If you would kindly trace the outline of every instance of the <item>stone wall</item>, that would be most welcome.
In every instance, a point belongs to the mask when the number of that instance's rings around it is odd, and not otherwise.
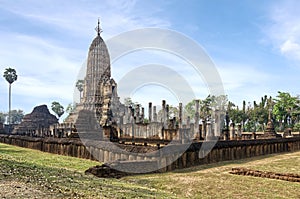
[[[300,150],[300,137],[294,138],[269,139],[259,140],[251,140],[229,141],[219,141],[210,152],[208,155],[203,158],[199,158],[199,150],[201,147],[201,143],[196,143],[191,145],[187,151],[174,162],[170,165],[165,168],[165,172],[166,171],[198,165],[203,164],[219,162],[219,161],[236,160],[246,158],[276,153],[291,152]],[[169,160],[166,158],[166,162]],[[202,152],[205,153],[205,150]]]
[[[51,153],[82,158],[97,160],[104,162],[110,162],[118,160],[128,160],[132,161],[137,160],[141,161],[146,160],[157,160],[159,156],[158,167],[162,167],[161,172],[170,171],[175,169],[179,169],[197,165],[229,160],[234,160],[269,154],[285,152],[291,152],[300,150],[300,137],[274,139],[252,140],[219,141],[209,153],[203,158],[199,158],[199,150],[203,147],[203,142],[194,143],[189,146],[184,144],[174,144],[163,147],[163,150],[156,150],[158,147],[148,146],[127,145],[117,144],[113,144],[110,142],[89,140],[85,142],[85,146],[79,139],[61,138],[37,138],[13,135],[0,135],[0,142],[38,150]],[[188,149],[181,155],[182,150],[182,147]],[[172,158],[179,157],[177,160],[171,163]],[[96,156],[95,158],[91,155],[90,151]],[[207,153],[204,149],[200,153]]]

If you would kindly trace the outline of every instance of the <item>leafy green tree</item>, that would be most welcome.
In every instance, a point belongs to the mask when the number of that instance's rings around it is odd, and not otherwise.
[[[207,120],[211,115],[212,108],[211,107],[212,99],[210,95],[208,95],[204,100],[200,100],[199,104],[200,112],[199,110],[200,115],[199,113],[200,119],[202,120],[202,124],[203,126],[201,127],[205,127],[207,122]],[[204,130],[204,134],[206,134],[206,128],[202,129]]]
[[[253,128],[259,131],[264,131],[267,123],[268,121],[269,109],[273,109],[272,108],[274,104],[273,100],[271,96],[268,98],[266,94],[265,96],[261,98],[261,101],[258,105],[255,100],[253,103],[253,107],[251,111],[250,109],[248,112],[248,119],[252,121],[252,125],[253,124],[256,126],[252,127],[253,130]]]
[[[294,107],[290,110],[291,122],[291,127],[293,127],[293,125],[299,122],[300,122],[300,99],[299,95],[294,97],[295,98],[295,102]]]
[[[73,113],[73,111],[76,107],[76,105],[74,105],[71,103],[70,102],[66,108],[66,111],[69,115],[72,111]]]
[[[24,116],[24,111],[22,110],[12,110],[11,113],[11,123],[14,124],[20,124]]]
[[[55,112],[59,119],[64,113],[64,107],[58,102],[54,101],[53,103],[52,101],[51,109]]]
[[[286,92],[282,92],[278,91],[278,94],[275,100],[275,104],[273,108],[273,114],[276,119],[279,123],[280,125],[280,129],[283,130],[283,128],[287,127],[288,122],[292,128],[294,122],[296,122],[297,119],[299,115],[299,108],[300,110],[299,103],[299,97],[294,97],[289,94],[291,93]],[[290,121],[288,120],[291,119]]]
[[[209,94],[204,100],[200,100],[200,117],[203,121],[207,121],[205,120],[210,117],[212,109],[211,105],[213,101],[213,99]]]
[[[246,108],[246,103],[247,102],[243,101],[243,107],[239,114],[239,119],[242,124],[244,132],[245,131],[250,131],[248,132],[255,131],[263,131],[268,121],[268,117],[269,109],[273,107],[274,103],[274,102],[271,96],[268,99],[267,95],[266,95],[261,98],[260,104],[255,101],[253,103],[253,107],[250,102],[248,102],[248,106]]]
[[[2,112],[0,112],[0,123],[4,123],[6,120],[7,114]]]
[[[245,124],[244,129],[244,131],[249,132],[255,132],[256,130],[256,125],[254,121],[250,119],[248,119]]]
[[[211,107],[215,109],[222,110],[220,111],[225,111],[226,107],[227,107],[229,102],[228,103],[228,99],[227,95],[220,95],[218,96],[211,96]]]
[[[170,119],[175,118],[173,117],[178,117],[179,111],[178,107],[177,107],[170,105],[169,108],[169,115]]]
[[[203,122],[205,123],[207,118],[211,117],[211,116],[213,109],[217,109],[222,112],[226,111],[225,110],[225,107],[228,106],[228,100],[226,95],[215,96],[211,96],[209,95],[203,100],[199,100],[199,111],[200,115],[199,115]],[[196,100],[193,100],[187,104],[184,108],[185,115],[186,117],[188,116],[191,118],[195,118],[196,108],[195,104]]]
[[[128,98],[124,98],[124,105],[127,106],[132,106],[133,108],[134,104],[134,103],[130,97],[126,97]]]
[[[178,107],[177,107],[170,105],[169,106],[169,118],[167,119],[172,119],[174,117],[178,117],[178,113],[179,113]],[[163,109],[159,110],[157,114],[158,116],[158,120],[162,119],[163,114],[162,110]]]
[[[84,80],[79,80],[76,82],[76,86],[78,90],[80,93],[80,101],[82,97],[82,93],[84,89]]]
[[[8,120],[8,124],[11,124],[11,113],[10,115],[11,109],[11,84],[17,80],[17,77],[16,70],[12,68],[6,68],[4,72],[4,75],[3,76],[9,84],[9,107]]]
[[[299,133],[300,129],[300,122],[298,122],[294,125],[293,129],[294,131],[298,131]]]
[[[191,118],[195,117],[196,110],[195,109],[195,102],[196,100],[195,99],[193,100],[184,106],[184,114],[187,118],[189,116]]]
[[[238,123],[242,123],[244,115],[243,110],[240,110],[238,106],[233,106],[235,107],[231,107],[228,111],[228,113],[230,117],[231,121],[237,124]]]

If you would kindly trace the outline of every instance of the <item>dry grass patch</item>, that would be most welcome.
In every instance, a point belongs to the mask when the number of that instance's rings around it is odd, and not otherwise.
[[[84,171],[90,167],[99,164],[99,162],[76,158],[56,155],[28,149],[2,144],[0,144],[0,184],[0,196],[8,198],[290,198],[300,198],[300,183],[247,176],[243,176],[228,174],[232,167],[242,167],[266,171],[271,171],[281,173],[300,173],[300,152],[266,156],[233,161],[223,162],[199,166],[167,173],[130,176],[120,179],[105,179],[85,175]],[[14,187],[20,191],[16,190],[5,191],[8,187]]]
[[[154,175],[143,176],[139,176],[135,179],[132,177],[127,177],[128,180],[132,180],[137,183],[140,181],[154,187],[164,189],[174,194],[179,198],[262,198],[300,198],[300,183],[296,183],[278,180],[260,178],[248,176],[241,176],[229,174],[232,167],[242,167],[282,173],[299,173],[300,169],[300,152],[275,155],[245,159],[243,160],[222,162],[213,164],[199,166],[172,172],[162,174],[158,176]]]

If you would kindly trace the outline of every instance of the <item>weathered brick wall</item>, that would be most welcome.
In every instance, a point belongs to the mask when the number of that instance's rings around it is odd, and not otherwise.
[[[295,138],[270,139],[252,140],[230,141],[219,141],[209,153],[203,158],[199,158],[199,151],[201,147],[202,143],[193,143],[184,154],[181,155],[176,161],[169,165],[164,168],[164,171],[169,171],[173,170],[197,165],[229,160],[234,160],[252,157],[270,154],[276,153],[287,152],[291,152],[300,150],[300,137],[293,137]],[[172,151],[172,155],[176,154],[176,150],[175,147]],[[166,155],[166,159],[165,161],[166,163],[171,155]]]
[[[98,160],[102,162],[108,162],[118,160],[156,160],[159,156],[158,166],[164,167],[160,171],[170,171],[176,169],[184,168],[196,165],[211,163],[229,160],[234,160],[269,154],[284,152],[291,152],[300,150],[300,137],[287,138],[262,140],[218,141],[211,151],[203,158],[199,158],[199,151],[204,143],[194,143],[189,146],[185,145],[169,145],[164,147],[163,150],[155,151],[155,147],[148,146],[120,145],[102,141],[95,141],[91,140],[87,141],[85,145],[78,139],[62,138],[36,138],[12,135],[0,135],[0,142],[38,150],[51,153],[88,159]],[[182,155],[183,148],[188,148]],[[179,158],[173,162],[174,157]],[[200,152],[205,154],[205,150]]]

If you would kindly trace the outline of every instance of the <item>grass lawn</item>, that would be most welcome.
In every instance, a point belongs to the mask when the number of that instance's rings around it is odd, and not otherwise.
[[[300,183],[291,182],[271,179],[246,176],[233,175],[228,173],[232,167],[243,167],[265,171],[270,171],[284,173],[296,173],[300,174],[300,152],[272,155],[241,160],[223,162],[189,168],[161,174],[151,174],[134,176],[130,176],[120,179],[103,179],[83,174],[86,169],[100,163],[94,161],[45,153],[39,151],[12,146],[0,143],[0,196],[8,198],[300,198]]]

